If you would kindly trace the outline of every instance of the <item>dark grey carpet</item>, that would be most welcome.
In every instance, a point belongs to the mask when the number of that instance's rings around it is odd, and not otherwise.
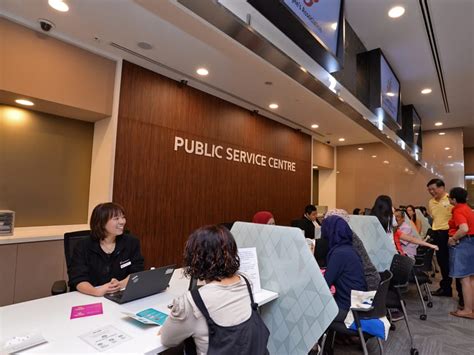
[[[433,308],[427,308],[428,319],[422,322],[419,317],[422,311],[421,305],[414,286],[410,286],[410,291],[406,295],[407,308],[408,312],[410,328],[412,332],[414,340],[414,346],[419,350],[419,354],[428,355],[455,355],[474,354],[474,320],[460,318],[449,315],[449,312],[455,310],[457,305],[457,299],[444,297],[433,297]],[[389,339],[384,344],[384,353],[388,355],[410,354],[410,342],[404,320],[395,322],[396,330],[389,333]],[[361,354],[362,352],[358,346],[335,346],[335,354]],[[371,354],[377,354],[379,353],[376,341],[369,340],[368,349]],[[435,289],[434,284],[431,289]]]

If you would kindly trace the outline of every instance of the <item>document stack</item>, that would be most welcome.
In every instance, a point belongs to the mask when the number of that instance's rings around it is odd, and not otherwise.
[[[14,228],[15,212],[7,210],[0,210],[0,237],[3,236],[9,236],[13,235]]]

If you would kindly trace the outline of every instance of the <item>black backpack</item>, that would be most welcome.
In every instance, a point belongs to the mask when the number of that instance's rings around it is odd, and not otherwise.
[[[251,301],[252,312],[249,319],[237,325],[225,327],[217,324],[211,319],[208,311],[197,289],[191,291],[192,297],[196,305],[206,319],[209,331],[209,338],[208,355],[230,354],[235,355],[265,355],[269,354],[267,347],[268,338],[270,333],[260,316],[257,310],[258,306],[254,301],[250,285],[246,278],[241,275],[240,276],[245,280]],[[185,353],[188,355],[196,354],[195,343],[191,337],[185,344]]]

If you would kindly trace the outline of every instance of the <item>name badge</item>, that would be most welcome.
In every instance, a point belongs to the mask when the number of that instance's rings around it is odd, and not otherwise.
[[[126,261],[121,261],[120,264],[120,268],[122,269],[126,267],[131,265],[131,261],[129,260],[124,260]]]

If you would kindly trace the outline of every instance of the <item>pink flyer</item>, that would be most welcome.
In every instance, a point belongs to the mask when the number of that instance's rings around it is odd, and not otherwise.
[[[101,314],[103,314],[102,303],[93,303],[95,304],[91,304],[76,306],[72,307],[70,319],[80,318],[85,317]]]

